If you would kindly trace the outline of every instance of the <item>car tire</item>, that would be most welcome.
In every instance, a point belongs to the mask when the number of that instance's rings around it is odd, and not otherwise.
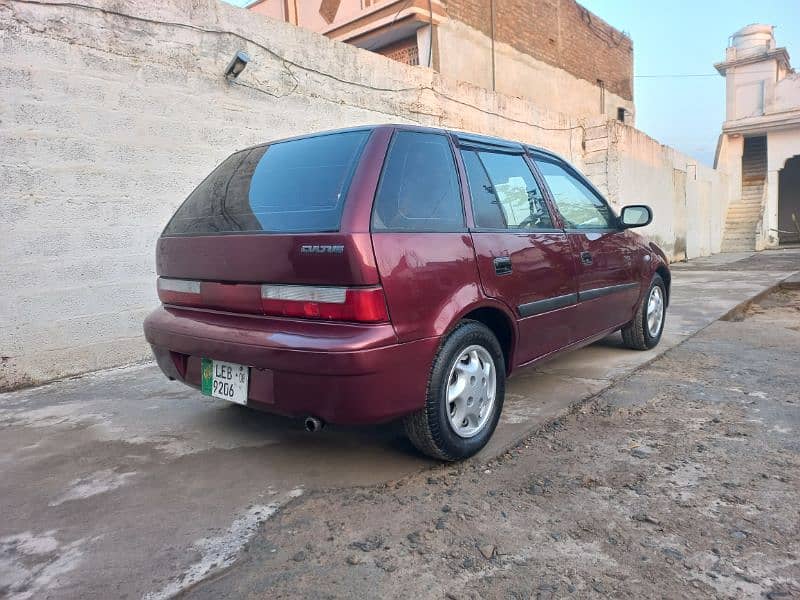
[[[438,460],[455,461],[470,457],[484,447],[494,432],[502,410],[505,388],[505,363],[503,353],[497,338],[488,327],[476,321],[464,320],[457,325],[443,340],[434,358],[429,376],[425,407],[404,418],[405,430],[412,444],[421,452]],[[493,382],[494,394],[490,393]]]
[[[661,338],[666,318],[666,290],[663,280],[659,274],[654,274],[647,292],[643,297],[637,309],[633,320],[621,330],[624,344],[631,349],[646,350],[653,348],[658,344]],[[655,303],[661,314],[656,324],[651,320],[652,312],[651,302]]]

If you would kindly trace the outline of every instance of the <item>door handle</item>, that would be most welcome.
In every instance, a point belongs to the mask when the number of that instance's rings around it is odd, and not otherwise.
[[[580,256],[582,264],[588,265],[592,264],[592,256],[590,252],[584,251],[585,252],[581,252]]]
[[[493,261],[495,272],[498,275],[503,275],[512,273],[512,263],[510,257],[504,256],[506,257],[496,257]]]

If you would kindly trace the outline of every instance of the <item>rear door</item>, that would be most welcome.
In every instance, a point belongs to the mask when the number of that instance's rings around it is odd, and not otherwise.
[[[618,227],[617,218],[602,196],[568,164],[550,155],[534,154],[534,162],[546,184],[553,203],[558,211],[571,247],[578,276],[578,307],[575,324],[575,342],[605,330],[623,325],[630,320],[640,292],[640,283],[635,275],[632,252],[624,230]]]
[[[519,335],[516,356],[516,364],[525,363],[566,346],[571,340],[571,315],[575,309],[577,298],[574,265],[567,236],[556,227],[540,186],[520,148],[516,146],[485,145],[461,139],[460,152],[469,185],[473,218],[472,232],[481,280],[485,293],[506,303],[518,319]]]
[[[472,240],[466,227],[461,189],[450,136],[440,131],[398,128],[391,137],[375,195],[370,224],[375,255],[392,322],[399,340],[404,341],[440,335],[462,308],[478,300],[480,295]]]

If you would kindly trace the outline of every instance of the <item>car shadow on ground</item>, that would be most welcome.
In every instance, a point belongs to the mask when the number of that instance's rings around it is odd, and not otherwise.
[[[309,460],[319,460],[322,456],[327,463],[335,460],[344,464],[367,451],[379,460],[393,459],[397,466],[406,465],[400,471],[418,471],[440,463],[421,455],[406,438],[401,419],[385,424],[363,426],[347,426],[326,424],[321,431],[310,433],[305,430],[303,419],[286,417],[220,401],[220,408],[215,416],[219,432],[233,437],[244,434],[250,437],[261,437],[266,440],[274,440],[281,444],[281,453],[285,459],[287,453],[295,453]],[[616,333],[591,345],[627,352],[632,352],[625,347],[620,334]],[[530,376],[536,376],[535,367],[527,367],[520,372],[528,372]],[[486,454],[479,456],[479,460],[487,460]],[[536,402],[536,397],[529,397],[527,401]],[[504,426],[502,420],[497,429]]]
[[[222,407],[218,415],[218,426],[221,431],[227,430],[234,435],[243,431],[260,435],[267,439],[280,438],[285,446],[293,446],[303,453],[343,456],[352,453],[361,453],[369,449],[376,452],[379,448],[382,454],[392,454],[412,460],[422,467],[437,463],[421,455],[406,438],[401,420],[383,424],[363,426],[350,426],[326,424],[321,431],[311,433],[306,431],[303,420],[265,412],[234,404]]]

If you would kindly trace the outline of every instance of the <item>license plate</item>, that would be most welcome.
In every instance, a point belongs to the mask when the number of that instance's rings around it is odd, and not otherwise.
[[[222,399],[246,406],[248,394],[249,367],[233,363],[202,358],[202,377],[201,390],[203,394]]]

